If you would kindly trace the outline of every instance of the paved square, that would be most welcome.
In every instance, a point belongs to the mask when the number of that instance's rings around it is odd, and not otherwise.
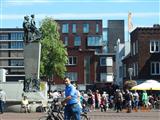
[[[160,111],[156,110],[153,110],[149,112],[140,112],[142,111],[137,112],[127,113],[124,111],[117,113],[116,112],[112,110],[107,110],[109,111],[105,112],[96,111],[88,113],[88,115],[90,118],[90,120],[160,120]],[[45,113],[12,113],[6,112],[8,113],[0,114],[0,120],[37,120],[42,116],[47,114]]]

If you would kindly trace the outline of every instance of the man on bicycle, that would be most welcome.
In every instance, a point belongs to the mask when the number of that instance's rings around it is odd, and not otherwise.
[[[62,105],[66,105],[64,111],[64,120],[70,120],[72,116],[73,117],[76,119],[74,120],[80,120],[81,109],[78,103],[78,96],[76,88],[72,85],[70,79],[67,77],[65,77],[64,80],[66,86],[65,91],[65,98],[62,102]]]

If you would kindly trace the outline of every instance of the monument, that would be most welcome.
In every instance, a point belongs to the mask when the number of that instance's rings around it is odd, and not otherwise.
[[[27,92],[32,92],[39,91],[40,87],[40,80],[39,76],[40,72],[40,65],[41,47],[41,42],[40,44],[41,34],[40,32],[36,27],[33,13],[31,16],[31,21],[29,21],[29,16],[24,16],[23,27],[24,32],[24,36],[23,38],[25,46],[24,47],[24,64],[25,74],[24,87],[24,91]]]

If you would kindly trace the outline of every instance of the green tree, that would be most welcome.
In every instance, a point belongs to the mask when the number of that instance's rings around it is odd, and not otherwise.
[[[41,52],[41,57],[40,72],[41,76],[46,76],[44,77],[51,78],[53,76],[58,76],[62,78],[64,77],[66,70],[66,66],[65,66],[67,62],[68,57],[67,56],[67,51],[63,43],[61,39],[60,41],[59,27],[57,23],[52,18],[48,18],[43,19],[41,24],[40,26],[40,30],[42,33],[42,38],[41,43],[42,47]]]

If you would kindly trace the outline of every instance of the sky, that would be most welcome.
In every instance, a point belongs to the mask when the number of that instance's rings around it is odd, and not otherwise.
[[[13,28],[17,27],[22,28],[22,24],[24,16],[27,15],[35,14],[35,18],[37,26],[40,24],[41,20],[45,18],[46,17],[51,17],[57,20],[58,19],[62,20],[65,19],[71,20],[74,19],[74,20],[79,19],[83,20],[90,19],[102,19],[103,21],[103,27],[107,27],[107,20],[125,20],[125,30],[127,33],[128,29],[128,13],[131,12],[132,14],[132,20],[133,28],[140,27],[150,27],[154,25],[152,24],[160,24],[160,0],[0,0],[0,28]]]

